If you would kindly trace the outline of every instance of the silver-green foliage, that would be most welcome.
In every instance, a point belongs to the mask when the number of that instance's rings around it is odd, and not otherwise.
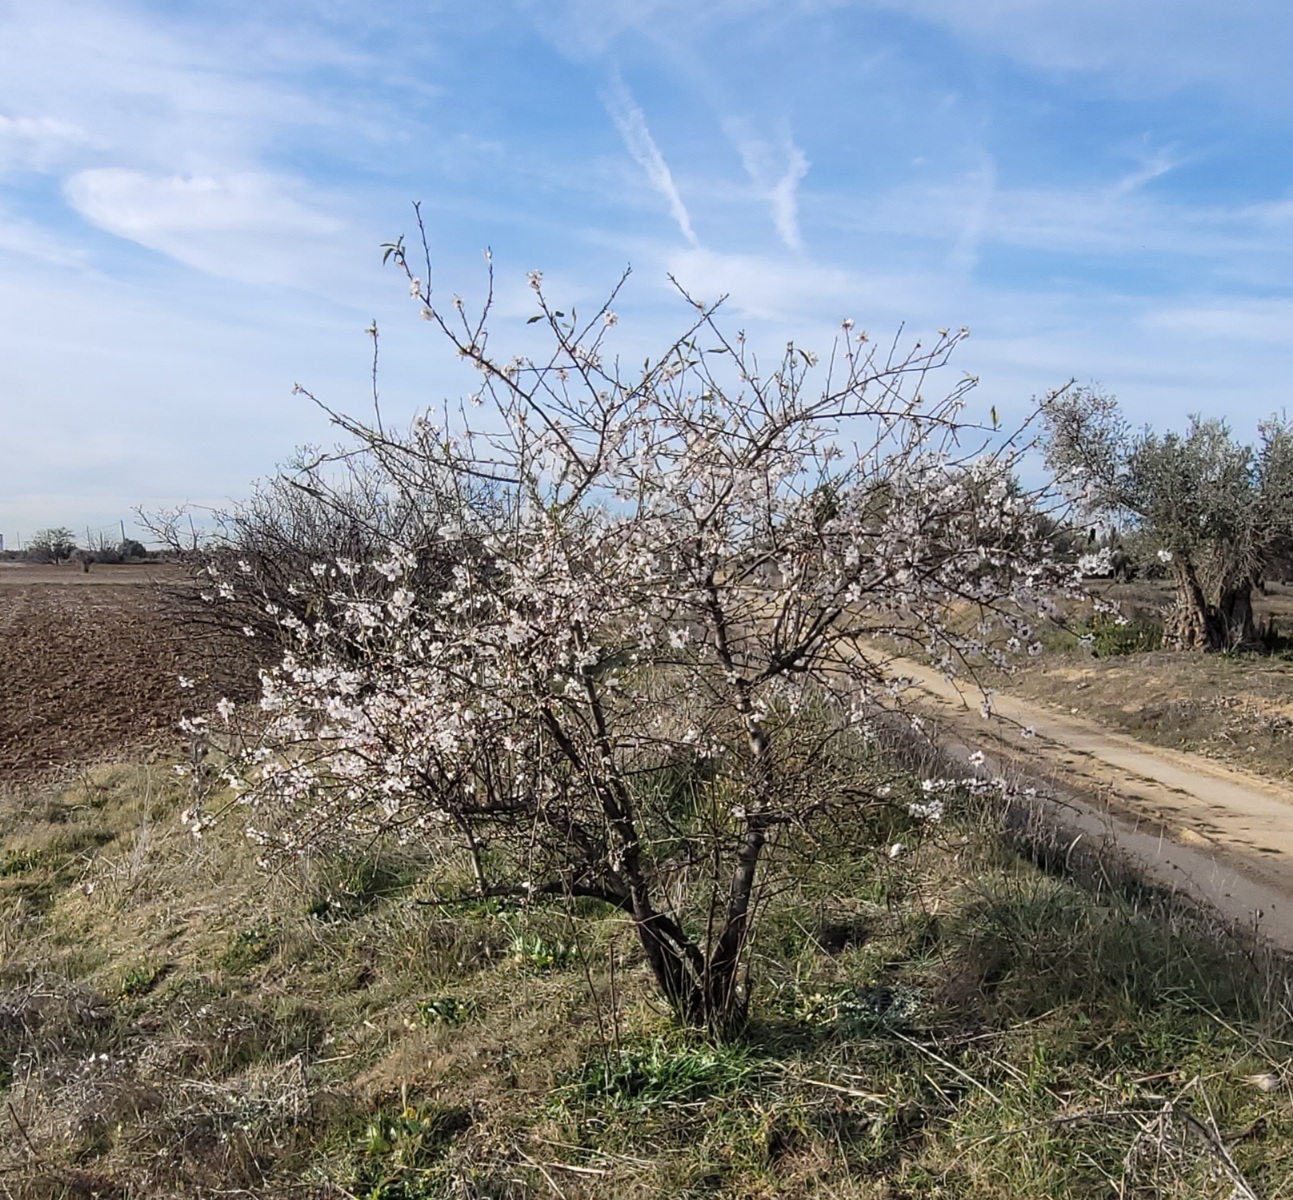
[[[1256,446],[1238,442],[1225,420],[1192,415],[1183,432],[1131,428],[1114,397],[1095,388],[1069,388],[1049,398],[1045,405],[1047,464],[1089,517],[1132,524],[1171,571],[1177,587],[1177,605],[1169,626],[1169,636],[1179,646],[1222,650],[1255,643],[1258,638],[1251,605],[1252,590],[1272,566],[1286,557],[1293,542],[1293,428],[1283,416],[1261,423]]]

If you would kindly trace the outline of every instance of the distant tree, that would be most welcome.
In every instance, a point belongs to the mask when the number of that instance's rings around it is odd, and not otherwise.
[[[1058,481],[1091,516],[1130,520],[1141,546],[1155,554],[1176,583],[1176,605],[1167,626],[1167,641],[1181,648],[1215,650],[1254,646],[1259,641],[1252,608],[1252,592],[1270,566],[1284,559],[1293,540],[1293,430],[1285,419],[1273,418],[1260,425],[1260,444],[1254,447],[1237,442],[1225,421],[1192,416],[1184,433],[1131,430],[1114,397],[1094,388],[1070,388],[1050,398],[1044,406],[1047,460]]]
[[[149,553],[146,547],[136,539],[126,538],[116,547],[116,552],[122,561],[143,560],[149,558]]]
[[[77,549],[72,532],[64,527],[39,530],[28,542],[27,553],[28,557],[37,561],[60,563],[70,558]]]

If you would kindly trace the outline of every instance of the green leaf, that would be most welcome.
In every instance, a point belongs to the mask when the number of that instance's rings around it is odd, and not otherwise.
[[[533,324],[542,320],[543,318],[543,314],[538,314],[527,319],[527,324]]]

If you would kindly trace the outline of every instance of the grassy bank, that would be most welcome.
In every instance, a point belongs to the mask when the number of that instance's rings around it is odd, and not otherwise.
[[[675,1029],[653,995],[626,919],[579,903],[529,910],[427,904],[416,859],[390,851],[266,875],[232,819],[195,841],[178,826],[188,786],[164,762],[94,769],[67,787],[5,799],[0,887],[0,1082],[0,1193],[17,1197],[306,1196],[347,1198],[713,1196],[948,1197],[1293,1195],[1293,1031],[1283,970],[1208,932],[1164,898],[1129,889],[1086,890],[1036,868],[1006,845],[991,821],[966,803],[930,826],[910,817],[897,783],[894,804],[777,848],[752,962],[754,1023],[744,1041],[718,1049]]]

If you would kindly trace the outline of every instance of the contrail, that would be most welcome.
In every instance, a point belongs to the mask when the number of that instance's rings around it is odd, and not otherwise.
[[[616,79],[603,91],[603,101],[630,153],[645,173],[651,185],[667,202],[672,216],[684,236],[692,246],[699,247],[699,241],[692,226],[690,218],[668,165],[653,138],[647,125],[644,113],[621,80]]]

